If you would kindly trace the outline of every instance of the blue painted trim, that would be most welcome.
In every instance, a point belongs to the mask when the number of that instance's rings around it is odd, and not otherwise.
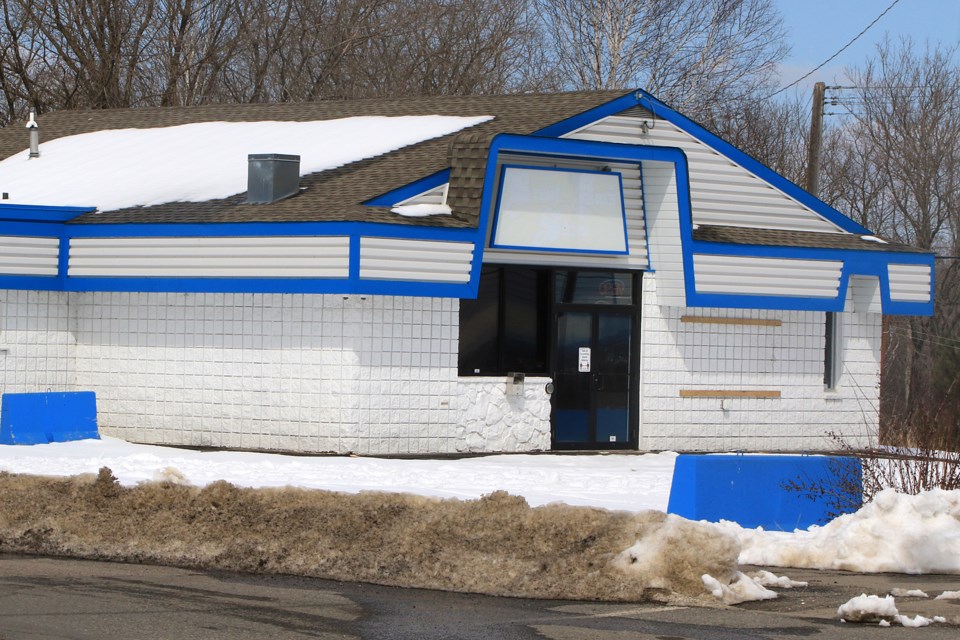
[[[0,222],[0,234],[51,237],[60,238],[57,276],[30,276],[0,275],[0,288],[75,291],[141,291],[235,293],[329,293],[354,294],[373,293],[445,297],[476,297],[482,251],[481,232],[477,229],[430,227],[360,222],[155,224],[73,225],[58,223]],[[197,237],[343,236],[349,238],[349,277],[344,279],[263,278],[92,277],[68,277],[69,244],[72,238]],[[360,279],[360,241],[361,237],[370,237],[472,243],[475,249],[470,282],[462,284]]]
[[[369,206],[392,207],[402,202],[449,182],[450,169],[447,168],[371,199],[362,204]]]
[[[530,135],[542,137],[558,137],[586,126],[603,118],[623,111],[639,104],[636,92],[630,93],[571,117],[550,125],[534,132]],[[392,206],[443,184],[449,181],[450,169],[448,168],[394,190],[381,195],[364,203],[368,206]]]
[[[297,236],[343,236],[355,234],[366,236],[412,239],[460,241],[472,241],[477,230],[468,228],[456,228],[361,222],[241,222],[236,223],[182,224],[101,224],[67,225],[69,237],[158,237]]]
[[[69,258],[69,248],[70,240],[67,236],[66,229],[61,225],[61,230],[58,249],[58,273],[57,278],[61,289],[64,288],[68,278]]]
[[[49,206],[0,203],[0,221],[50,222],[64,222],[83,214],[95,211],[95,208],[87,207],[59,206]]]
[[[12,275],[0,275],[0,289],[27,290],[52,291],[63,290],[58,276],[34,276]]]
[[[494,196],[494,186],[497,176],[497,158],[500,153],[542,155],[578,159],[586,158],[610,162],[640,163],[645,160],[668,162],[674,164],[681,220],[688,220],[687,228],[691,228],[691,218],[687,161],[684,152],[678,148],[628,145],[613,143],[500,134],[492,140],[485,173],[481,204],[478,243],[485,243]],[[481,255],[482,248],[479,244],[474,257]],[[629,107],[621,104],[614,113]],[[478,276],[479,270],[474,267],[474,274]]]
[[[933,285],[935,278],[935,263],[933,254],[869,250],[782,247],[759,245],[743,245],[694,241],[691,245],[690,255],[701,254],[786,259],[825,260],[839,261],[843,262],[837,296],[829,298],[709,293],[697,293],[692,276],[686,279],[687,306],[707,307],[832,311],[840,312],[844,308],[851,276],[874,276],[879,278],[881,293],[881,306],[884,313],[898,315],[932,315],[934,310]],[[931,270],[931,288],[929,303],[896,301],[891,299],[888,266],[891,264],[909,264],[928,265]]]
[[[354,283],[358,282],[360,278],[361,239],[360,235],[351,235],[349,242],[349,253],[348,257],[349,263],[349,279]]]
[[[641,193],[641,207],[644,230],[647,260],[647,271],[651,273],[656,273],[651,262],[651,256],[649,238],[649,226],[647,221],[646,200],[644,196],[644,180],[642,164],[638,165],[640,179]]]
[[[471,284],[378,280],[279,278],[160,278],[72,277],[67,280],[64,290],[69,291],[163,292],[205,293],[291,293],[359,295],[366,294],[401,295],[432,297],[471,297]],[[4,286],[6,278],[0,277],[0,288],[58,289],[60,287]],[[56,282],[56,278],[50,277],[49,281]]]
[[[629,255],[629,243],[623,194],[622,173],[613,171],[607,172],[592,170],[582,170],[569,168],[547,167],[517,164],[502,164],[499,183],[501,187],[498,191],[491,232],[490,248],[543,252],[573,254],[614,255]],[[617,175],[620,201],[620,212],[622,224],[624,251],[560,248],[541,246],[526,246],[499,244],[495,243],[500,214],[503,192],[503,185],[507,170],[516,168],[531,170],[586,174]]]
[[[46,222],[0,221],[0,235],[4,235],[34,237],[59,237],[62,227],[62,223]]]
[[[641,104],[637,92],[633,91],[618,98],[536,131],[531,135],[542,137],[558,137],[584,127],[601,119]]]
[[[860,234],[871,234],[872,232],[836,210],[754,158],[723,140],[702,126],[671,108],[647,92],[638,89],[638,104],[651,111],[658,117],[668,121],[730,159],[823,217],[848,232]]]

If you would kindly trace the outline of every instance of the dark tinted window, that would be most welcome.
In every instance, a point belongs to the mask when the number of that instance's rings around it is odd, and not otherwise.
[[[549,330],[547,319],[549,308],[548,288],[550,275],[547,271],[523,267],[499,267],[487,265],[483,267],[477,300],[460,300],[460,336],[459,371],[461,375],[501,375],[509,372],[546,373]]]
[[[473,300],[464,299],[460,301],[459,368],[460,375],[475,375],[495,372],[498,367],[498,329],[500,322],[500,269],[485,267],[482,272],[477,299]]]

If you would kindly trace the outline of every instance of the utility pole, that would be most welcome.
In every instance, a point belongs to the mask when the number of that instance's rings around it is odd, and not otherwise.
[[[825,83],[817,82],[814,86],[808,151],[805,184],[806,190],[814,196],[818,196],[823,127],[823,120],[825,101]]]

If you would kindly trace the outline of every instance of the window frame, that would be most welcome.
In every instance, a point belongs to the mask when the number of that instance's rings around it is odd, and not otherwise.
[[[840,386],[843,363],[843,351],[842,312],[826,312],[824,324],[824,389],[829,392],[836,391]]]

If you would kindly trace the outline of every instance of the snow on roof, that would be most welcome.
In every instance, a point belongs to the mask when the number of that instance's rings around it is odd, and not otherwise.
[[[232,196],[247,190],[247,153],[277,153],[301,155],[300,174],[305,175],[334,168],[467,128],[491,120],[492,116],[464,117],[431,115],[391,117],[371,116],[304,122],[210,122],[160,128],[108,130],[41,141],[40,158],[30,159],[27,149],[0,162],[0,188],[9,194],[9,204],[24,204],[96,207],[103,211],[180,201],[199,202]]]

